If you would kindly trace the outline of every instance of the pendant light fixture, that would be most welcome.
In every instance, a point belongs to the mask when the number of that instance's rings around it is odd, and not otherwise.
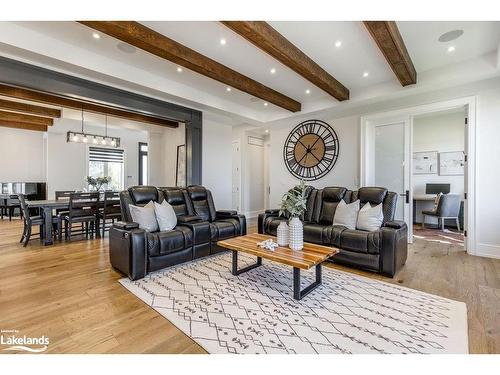
[[[105,114],[105,132],[104,136],[86,133],[84,131],[84,114],[83,107],[82,105],[81,116],[81,132],[67,131],[67,142],[80,143],[86,143],[99,144],[102,146],[115,147],[115,148],[120,146],[120,137],[108,137],[107,132],[108,121],[107,120],[107,114]]]

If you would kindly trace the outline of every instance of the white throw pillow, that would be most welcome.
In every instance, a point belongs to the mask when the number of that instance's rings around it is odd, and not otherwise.
[[[143,229],[147,231],[152,232],[158,231],[158,223],[156,218],[154,206],[154,202],[151,201],[143,207],[138,206],[130,205],[129,206],[131,217],[133,221],[139,224],[139,228]]]
[[[360,209],[360,201],[358,200],[352,203],[348,204],[342,199],[337,206],[334,216],[333,223],[332,225],[342,225],[352,230],[356,229],[356,225],[358,216],[358,213]]]
[[[177,217],[173,208],[168,202],[164,200],[161,205],[154,201],[154,208],[156,216],[156,219],[158,223],[160,231],[164,231],[173,230],[177,224]]]
[[[381,202],[378,206],[371,207],[370,203],[366,203],[359,212],[358,217],[356,228],[360,230],[370,231],[374,231],[378,230],[381,226],[384,218],[383,213],[383,207]]]

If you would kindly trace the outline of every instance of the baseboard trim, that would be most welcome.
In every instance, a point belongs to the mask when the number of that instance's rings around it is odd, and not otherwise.
[[[478,244],[478,245],[475,252],[474,253],[475,256],[479,256],[491,258],[500,259],[500,245],[482,244]]]

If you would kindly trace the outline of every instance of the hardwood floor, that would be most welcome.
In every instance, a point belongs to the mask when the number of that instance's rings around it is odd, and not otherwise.
[[[111,269],[108,260],[107,239],[83,240],[70,243],[58,243],[50,247],[42,247],[38,240],[32,240],[26,249],[19,242],[22,225],[18,219],[11,222],[4,220],[0,222],[0,330],[18,329],[18,335],[37,336],[45,335],[50,338],[49,353],[206,353],[203,349],[169,322],[130,293],[116,281],[123,276]],[[468,256],[460,245],[420,240],[410,247],[407,265],[393,280],[374,274],[328,264],[332,267],[465,302],[468,310],[469,346],[471,353],[500,353],[500,260]],[[256,231],[256,223],[253,219],[249,223],[249,233]]]

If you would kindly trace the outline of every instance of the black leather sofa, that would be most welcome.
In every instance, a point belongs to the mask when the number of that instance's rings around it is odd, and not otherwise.
[[[326,187],[320,190],[307,186],[307,208],[302,218],[304,225],[304,241],[339,248],[340,252],[331,258],[332,262],[360,268],[381,273],[385,275],[393,277],[405,263],[407,258],[407,225],[402,221],[394,221],[398,195],[384,188],[374,187],[364,187],[356,191],[350,191],[343,187]],[[373,205],[383,204],[384,219],[382,226],[379,230],[372,232],[348,229],[344,226],[338,225],[332,225],[336,207],[341,200],[350,203],[355,201],[359,198],[361,206],[369,202]],[[275,236],[280,222],[289,218],[278,216],[280,211],[276,209],[260,214],[258,220],[258,232]]]
[[[158,188],[151,186],[136,186],[120,193],[120,197],[122,216],[122,221],[112,226],[109,233],[109,251],[111,265],[126,275],[132,280],[143,278],[147,273],[167,267],[220,252],[224,250],[217,245],[217,241],[246,234],[246,217],[231,210],[217,211],[210,191],[201,186],[190,186],[185,189],[168,187]],[[139,228],[137,223],[133,223],[130,215],[129,204],[143,206],[152,201],[160,203],[164,200],[171,204],[177,216],[177,226],[171,231],[148,232]]]

